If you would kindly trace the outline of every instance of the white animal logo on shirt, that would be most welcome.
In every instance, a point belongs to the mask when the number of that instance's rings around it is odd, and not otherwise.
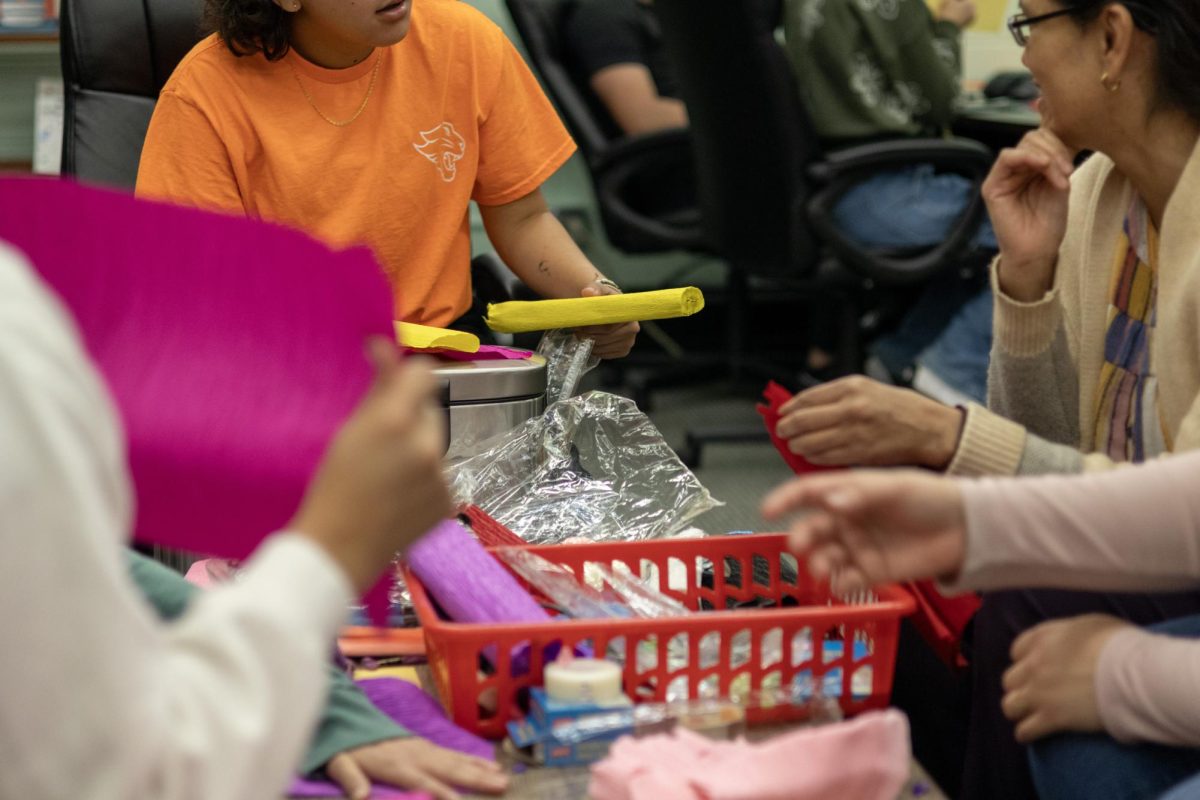
[[[443,181],[452,182],[457,174],[457,164],[466,154],[466,141],[449,122],[443,122],[435,127],[420,133],[421,141],[413,145],[418,152],[435,165]]]

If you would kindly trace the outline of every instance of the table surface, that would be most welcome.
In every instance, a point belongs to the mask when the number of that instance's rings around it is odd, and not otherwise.
[[[956,109],[955,114],[956,118],[1015,125],[1024,127],[1035,128],[1040,124],[1040,114],[1029,102],[1000,97],[1002,98],[973,98],[961,101]]]
[[[504,749],[497,746],[498,760],[512,772],[512,782],[504,797],[513,800],[586,800],[590,774],[589,766],[569,767],[525,767],[519,772],[515,771],[513,759]],[[909,782],[896,800],[949,800],[946,796],[914,759]],[[797,728],[800,724],[774,724],[747,728],[746,738],[751,741],[757,741]],[[428,666],[423,664],[416,671],[423,686],[434,698],[439,696]],[[471,798],[485,798],[485,795],[466,795]]]

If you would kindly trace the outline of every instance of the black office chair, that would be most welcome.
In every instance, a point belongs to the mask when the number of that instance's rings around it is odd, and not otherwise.
[[[868,250],[845,236],[834,222],[831,211],[844,191],[871,174],[921,162],[969,176],[980,186],[993,160],[987,147],[965,140],[919,139],[881,142],[824,154],[801,101],[789,58],[774,34],[781,21],[781,0],[654,0],[667,48],[689,111],[703,227],[713,250],[730,262],[735,320],[730,343],[733,363],[745,359],[745,324],[753,310],[752,289],[793,286],[838,316],[837,372],[860,371],[870,312],[896,287],[912,287],[939,273],[982,258],[969,252],[970,240],[983,217],[983,203],[977,191],[944,243],[924,250],[904,252]],[[718,431],[690,433],[684,455],[695,464],[704,443],[743,438],[739,432]]]
[[[181,58],[202,38],[202,0],[64,0],[60,10],[62,67],[65,86],[65,114],[61,171],[89,182],[130,189],[134,186],[141,147],[160,90]]]
[[[608,242],[626,254],[637,255],[684,251],[706,260],[712,256],[701,230],[699,209],[696,202],[693,160],[688,129],[674,129],[633,136],[624,136],[590,94],[584,77],[564,44],[567,23],[580,0],[504,0],[533,68],[577,143],[592,180],[599,217]],[[667,332],[673,324],[646,323],[641,339],[653,339],[663,346],[663,355],[640,350],[620,362],[606,362],[604,382],[621,385],[642,409],[648,410],[657,389],[710,378],[724,368],[724,353],[678,345]],[[710,307],[721,303],[710,291]]]

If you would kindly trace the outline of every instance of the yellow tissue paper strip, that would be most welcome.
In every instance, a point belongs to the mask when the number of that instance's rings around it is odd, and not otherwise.
[[[429,349],[436,348],[452,350],[468,353],[477,353],[480,348],[480,339],[473,334],[410,323],[395,321],[394,326],[397,339],[402,346],[418,349]]]
[[[496,332],[513,333],[674,318],[692,315],[704,308],[704,298],[700,289],[693,287],[567,299],[531,301],[515,301],[489,305],[485,323]]]
[[[400,666],[382,667],[374,669],[359,668],[354,671],[353,676],[354,680],[369,680],[383,678],[392,678],[406,681],[420,687],[422,685],[419,673],[414,667]]]

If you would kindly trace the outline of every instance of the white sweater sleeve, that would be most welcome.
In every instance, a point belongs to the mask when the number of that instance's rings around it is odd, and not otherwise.
[[[126,571],[120,548],[130,529],[131,503],[121,436],[109,398],[64,313],[15,252],[0,246],[0,608],[4,609],[0,666],[0,798],[210,798],[259,800],[281,795],[309,740],[325,692],[325,658],[351,592],[346,579],[317,546],[295,535],[277,535],[253,558],[244,582],[200,596],[182,619],[164,627],[141,600]]]

